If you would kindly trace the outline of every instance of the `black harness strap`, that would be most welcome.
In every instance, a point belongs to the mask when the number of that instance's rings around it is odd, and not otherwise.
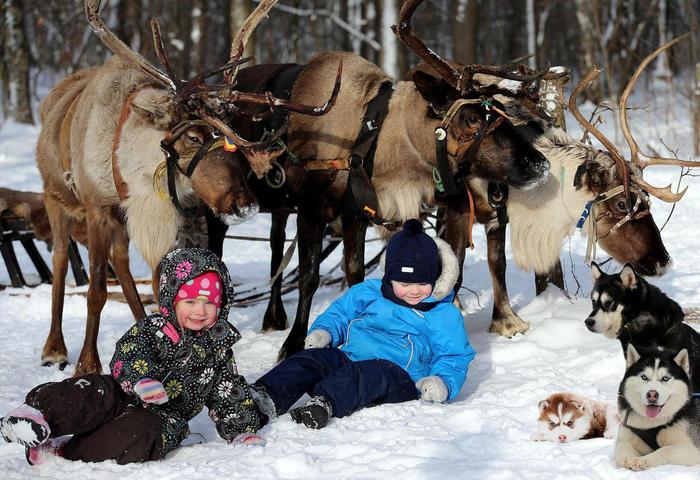
[[[648,429],[643,429],[632,427],[628,425],[628,418],[632,410],[628,410],[623,423],[624,426],[629,429],[636,435],[654,451],[659,449],[660,447],[657,441],[657,436],[660,430],[667,427],[663,425]]]
[[[351,150],[348,182],[346,190],[346,209],[355,214],[360,214],[365,216],[373,223],[384,227],[393,231],[396,227],[394,222],[389,222],[378,215],[379,207],[378,198],[370,180],[373,172],[373,165],[376,149],[377,139],[388,111],[389,103],[394,90],[391,82],[386,82],[381,85],[377,94],[368,104],[362,120],[360,130]]]

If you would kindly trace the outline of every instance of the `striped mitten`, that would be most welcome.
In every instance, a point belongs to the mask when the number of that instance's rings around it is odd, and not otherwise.
[[[161,404],[166,403],[169,399],[162,383],[154,379],[148,378],[143,378],[137,382],[133,389],[143,402],[148,403]]]

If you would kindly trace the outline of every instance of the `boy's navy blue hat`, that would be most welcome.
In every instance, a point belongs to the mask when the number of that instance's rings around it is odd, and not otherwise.
[[[404,222],[403,230],[392,237],[387,245],[386,252],[384,283],[395,281],[410,283],[426,283],[434,286],[440,274],[440,264],[437,244],[430,236],[424,233],[422,223],[414,218]]]

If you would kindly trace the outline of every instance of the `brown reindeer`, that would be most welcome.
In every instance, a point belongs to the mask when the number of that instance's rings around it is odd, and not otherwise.
[[[534,144],[551,163],[551,173],[546,181],[529,191],[511,191],[507,203],[511,232],[511,243],[515,262],[521,268],[544,276],[558,264],[561,245],[572,233],[590,201],[595,205],[585,221],[583,231],[588,233],[591,246],[596,242],[619,263],[631,263],[643,275],[663,275],[671,261],[650,211],[649,194],[668,202],[679,201],[685,191],[673,194],[668,186],[662,189],[647,184],[641,176],[643,168],[650,165],[675,165],[685,167],[697,167],[698,163],[674,159],[650,158],[642,163],[638,157],[639,149],[631,134],[626,113],[626,106],[629,95],[644,67],[659,53],[681,39],[681,37],[661,47],[644,59],[626,87],[620,102],[620,122],[631,151],[631,163],[626,162],[616,147],[581,115],[576,106],[578,96],[601,72],[596,69],[582,80],[570,96],[569,108],[583,127],[594,135],[608,150],[602,151],[576,141],[559,129],[547,130]],[[476,219],[486,227],[488,246],[488,262],[493,284],[494,304],[490,331],[507,336],[527,331],[528,325],[513,312],[509,302],[505,281],[505,225],[500,225],[487,198],[487,181],[470,177],[469,186],[475,197]],[[523,117],[522,109],[516,106],[508,113],[516,117]],[[526,119],[532,115],[524,111]],[[629,198],[625,194],[625,189],[629,190]]]
[[[438,73],[439,78],[418,70],[411,81],[395,82],[384,122],[376,138],[373,165],[370,170],[372,187],[378,199],[378,216],[389,222],[399,222],[420,216],[422,203],[435,203],[436,128],[444,127],[450,172],[461,176],[468,170],[476,175],[522,187],[536,184],[548,168],[548,162],[506,122],[489,110],[483,99],[501,93],[533,106],[533,83],[547,72],[518,71],[520,67],[456,66],[431,52],[412,32],[409,19],[420,2],[407,2],[402,9],[398,32],[403,41]],[[298,74],[291,87],[290,101],[305,103],[313,102],[329,93],[324,83],[334,75],[339,58],[343,63],[342,85],[334,109],[321,120],[290,113],[286,139],[289,154],[281,159],[287,182],[275,191],[262,182],[252,183],[263,208],[274,211],[271,239],[273,250],[272,272],[276,271],[282,256],[281,241],[289,208],[296,205],[300,274],[298,307],[293,327],[280,352],[282,358],[301,349],[307,329],[311,302],[319,281],[319,258],[323,234],[327,223],[341,216],[344,228],[345,270],[351,284],[363,280],[363,249],[354,246],[364,238],[366,223],[357,221],[358,209],[348,199],[348,180],[354,142],[358,135],[368,105],[391,80],[381,69],[358,56],[347,52],[327,52],[315,56],[304,66],[258,66],[241,70],[236,88],[253,91],[267,88],[286,72],[298,67]],[[286,329],[286,317],[280,297],[280,278],[274,283],[263,325],[264,329]],[[516,92],[491,85],[484,89],[472,79],[477,71],[519,81],[523,88]],[[218,237],[210,230],[212,250],[220,250],[223,236]],[[272,74],[264,83],[259,78],[271,70]]]
[[[74,375],[102,371],[96,345],[100,315],[106,299],[106,264],[111,251],[114,268],[133,314],[136,319],[145,317],[128,265],[129,236],[154,272],[160,258],[172,248],[186,208],[199,198],[218,216],[230,222],[243,221],[258,212],[257,200],[246,185],[245,176],[251,167],[261,176],[269,166],[269,162],[277,153],[268,151],[269,143],[248,142],[234,133],[225,121],[237,109],[236,102],[277,106],[314,115],[325,113],[332,105],[332,99],[320,108],[280,101],[268,94],[241,94],[231,89],[233,84],[208,85],[204,81],[212,75],[237,66],[249,35],[276,0],[264,0],[249,17],[234,40],[236,55],[229,63],[205,72],[189,81],[180,80],[171,70],[161,39],[159,26],[155,18],[152,24],[156,51],[165,73],[131,50],[106,27],[99,15],[99,0],[85,0],[86,13],[93,30],[115,55],[103,65],[78,72],[59,82],[43,102],[41,109],[42,128],[37,147],[37,161],[44,184],[46,206],[54,238],[52,308],[51,328],[42,353],[42,363],[66,366],[67,354],[61,327],[69,228],[74,220],[86,220],[90,268],[85,339]],[[243,155],[235,160],[223,149],[217,131],[233,138]],[[161,148],[161,140],[167,153],[165,160]]]

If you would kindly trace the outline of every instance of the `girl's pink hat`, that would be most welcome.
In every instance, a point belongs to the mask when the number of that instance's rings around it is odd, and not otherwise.
[[[217,272],[212,271],[208,271],[182,284],[175,297],[173,307],[181,300],[188,299],[205,299],[211,301],[219,309],[222,303],[222,283],[221,278]]]

